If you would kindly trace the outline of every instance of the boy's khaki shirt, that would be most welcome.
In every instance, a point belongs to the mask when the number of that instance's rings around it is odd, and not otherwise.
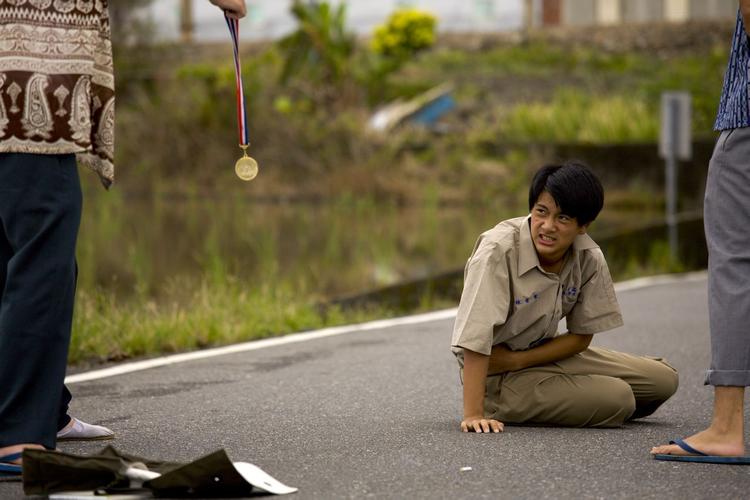
[[[463,348],[486,355],[491,353],[492,345],[504,344],[513,350],[525,350],[558,335],[558,323],[565,316],[569,332],[579,334],[593,334],[621,326],[623,322],[606,261],[597,244],[586,234],[578,236],[566,256],[560,275],[546,272],[541,268],[531,236],[529,222],[530,216],[505,220],[480,236],[465,269],[463,291],[457,314],[452,340],[453,351],[463,365]]]

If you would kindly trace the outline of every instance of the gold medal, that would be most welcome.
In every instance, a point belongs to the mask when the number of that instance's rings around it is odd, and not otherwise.
[[[247,155],[247,146],[241,146],[243,150],[243,156],[235,163],[235,171],[237,176],[244,181],[251,181],[257,176],[259,168],[255,159]]]

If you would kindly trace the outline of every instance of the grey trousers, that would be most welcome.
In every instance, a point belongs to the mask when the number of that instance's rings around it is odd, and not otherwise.
[[[717,386],[750,386],[750,127],[723,131],[716,144],[709,166],[705,196],[704,215],[705,231],[709,254],[708,298],[711,342],[711,365],[706,375],[705,384]]]

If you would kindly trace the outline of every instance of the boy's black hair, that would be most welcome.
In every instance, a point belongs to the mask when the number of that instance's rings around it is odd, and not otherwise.
[[[546,191],[553,197],[563,214],[576,218],[579,225],[584,225],[593,221],[602,209],[604,197],[602,185],[599,180],[585,164],[575,161],[571,161],[560,164],[543,166],[534,176],[529,191],[529,210],[532,210],[542,192]]]

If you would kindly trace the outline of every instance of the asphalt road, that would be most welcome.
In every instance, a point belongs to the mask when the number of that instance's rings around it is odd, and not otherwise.
[[[162,459],[190,460],[224,447],[234,460],[252,462],[284,482],[300,489],[292,498],[560,498],[564,499],[675,498],[737,499],[750,497],[750,467],[654,462],[647,453],[651,446],[701,429],[709,421],[713,391],[701,384],[708,361],[706,286],[705,276],[685,280],[617,291],[627,326],[594,337],[597,345],[632,352],[666,357],[680,372],[680,387],[676,395],[651,417],[618,429],[586,429],[509,427],[500,435],[460,434],[461,395],[456,365],[449,348],[452,319],[331,337],[185,363],[72,385],[74,413],[85,420],[110,426],[118,433],[114,445],[126,452]],[[21,498],[20,484],[0,483],[0,498]],[[102,444],[61,444],[62,450],[88,454]]]

